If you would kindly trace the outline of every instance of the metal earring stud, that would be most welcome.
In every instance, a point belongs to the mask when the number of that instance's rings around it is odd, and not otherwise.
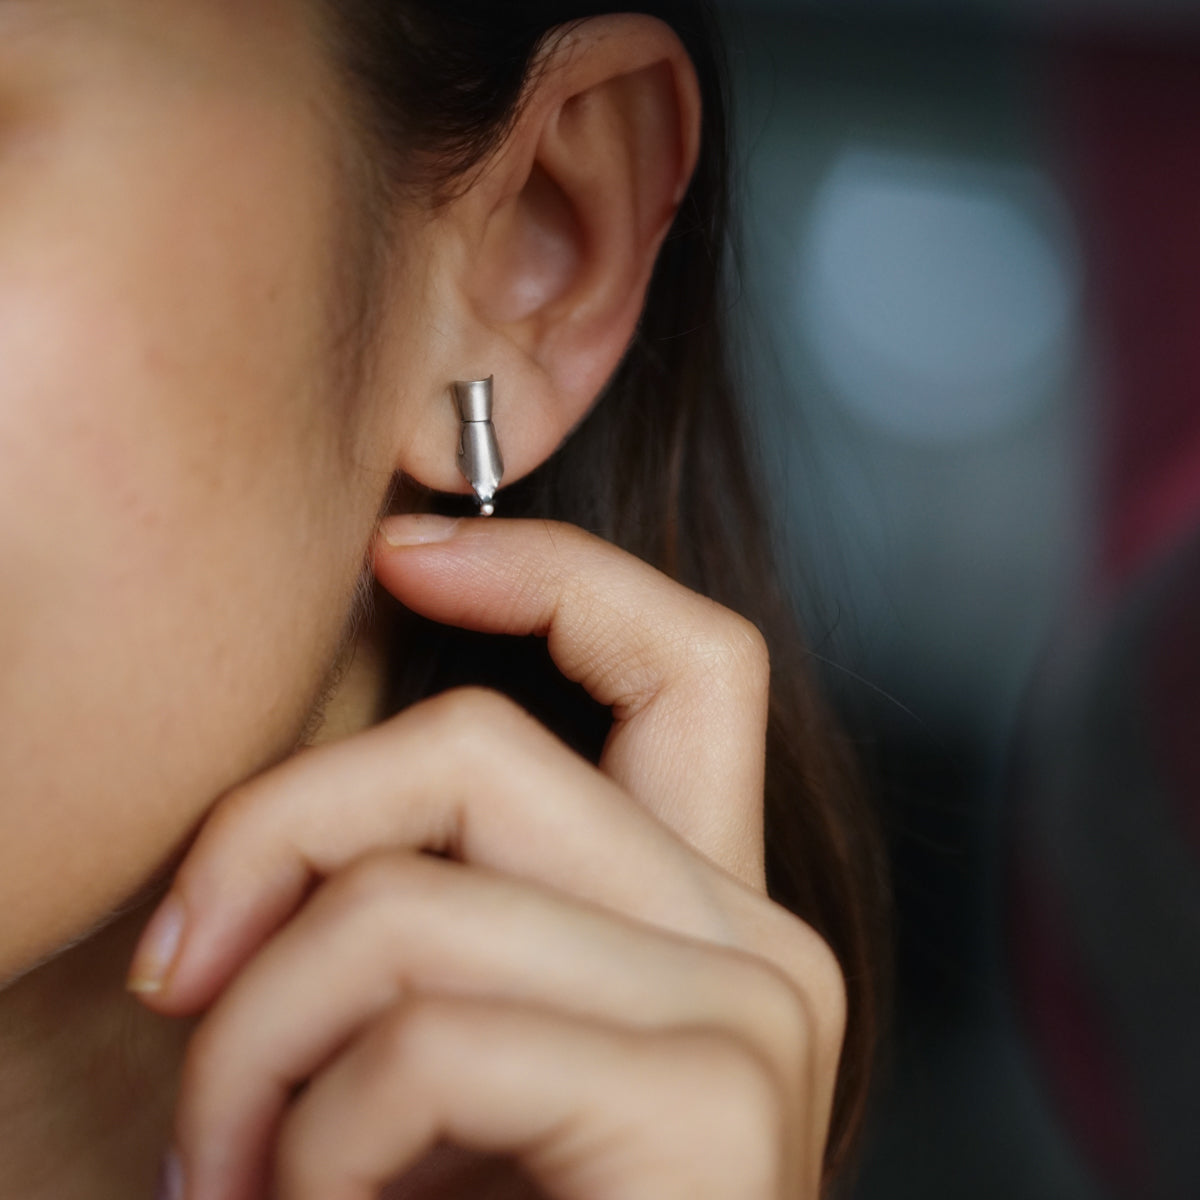
[[[471,486],[478,501],[480,516],[493,516],[495,509],[495,495],[504,473],[504,467],[493,421],[493,376],[483,380],[454,383],[454,394],[462,426],[457,459],[460,470]]]

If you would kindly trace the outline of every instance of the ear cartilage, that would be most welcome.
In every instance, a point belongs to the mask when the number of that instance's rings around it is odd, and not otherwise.
[[[492,516],[495,511],[495,495],[505,471],[493,421],[493,376],[483,380],[454,383],[454,393],[462,428],[458,450],[458,467],[475,493],[481,516]]]

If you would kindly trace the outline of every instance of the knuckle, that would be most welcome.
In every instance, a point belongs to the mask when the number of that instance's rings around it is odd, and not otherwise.
[[[709,1035],[704,1048],[713,1077],[722,1083],[726,1097],[736,1097],[739,1109],[756,1117],[769,1119],[780,1112],[783,1106],[776,1074],[759,1054],[747,1043],[731,1035]]]
[[[510,718],[514,712],[520,712],[519,707],[505,695],[493,689],[479,686],[464,686],[449,690],[439,697],[452,717],[460,719],[465,718],[502,720]]]
[[[770,654],[768,644],[763,634],[753,622],[730,609],[716,607],[714,616],[707,622],[703,638],[704,657],[713,671],[748,683],[757,688],[765,684],[770,674]]]
[[[690,1128],[689,1137],[705,1147],[708,1159],[724,1170],[737,1166],[740,1195],[776,1195],[785,1154],[790,1108],[776,1071],[751,1044],[725,1030],[703,1030],[676,1035],[670,1048],[677,1098],[674,1110],[687,1119]]]
[[[807,1031],[806,1037],[813,1050],[835,1059],[840,1054],[848,1017],[848,989],[840,961],[829,943],[811,926],[785,910],[778,910],[784,922],[778,929],[771,960],[763,962],[764,968],[777,971],[780,982],[786,985],[799,1007]]]
[[[734,614],[736,642],[748,668],[758,675],[765,677],[770,674],[770,649],[766,637],[760,628],[748,619],[738,614]]]
[[[421,1001],[415,997],[409,997],[381,1020],[371,1039],[370,1060],[381,1071],[394,1072],[398,1066],[410,1060],[413,1046],[419,1035],[417,1015],[421,1010]]]
[[[368,915],[373,919],[386,919],[394,937],[402,935],[407,925],[405,918],[413,906],[406,901],[417,900],[425,907],[433,899],[444,880],[443,864],[417,853],[381,850],[360,857],[333,876],[323,885],[319,899],[324,915],[336,922],[343,922],[348,915]]]
[[[819,1044],[826,1050],[835,1054],[839,1052],[844,1038],[848,1016],[848,992],[845,977],[838,959],[830,945],[809,927],[807,933],[808,946],[804,993],[809,1004],[811,1021]]]
[[[326,906],[343,910],[356,910],[390,906],[404,887],[406,873],[400,868],[395,856],[377,853],[357,859],[329,879],[324,886],[322,900]]]
[[[389,1077],[404,1076],[420,1076],[426,1059],[436,1059],[440,1038],[446,1034],[448,1026],[443,1006],[436,999],[410,993],[382,1019],[371,1037],[367,1059],[370,1069]]]
[[[206,818],[200,836],[208,848],[236,845],[246,825],[252,818],[262,788],[256,786],[257,780],[252,779],[234,786],[219,797]],[[186,870],[189,860],[184,865]]]
[[[426,943],[425,930],[434,911],[441,911],[445,888],[449,885],[443,863],[428,856],[404,851],[377,851],[359,858],[325,882],[310,904],[308,919],[312,930],[323,931],[323,937],[333,940],[355,939],[355,944],[376,946],[382,961],[398,964]]]
[[[529,723],[530,719],[520,706],[504,695],[491,689],[471,686],[452,689],[426,702],[426,714],[429,720],[428,728],[423,731],[433,741],[448,763],[474,762],[480,755],[489,760],[498,743],[508,743],[518,729]]]
[[[820,1033],[810,1001],[790,979],[771,964],[760,960],[752,960],[747,975],[740,983],[753,1016],[754,1028],[760,1032],[772,1061],[777,1063],[784,1078],[791,1084],[806,1076]]]

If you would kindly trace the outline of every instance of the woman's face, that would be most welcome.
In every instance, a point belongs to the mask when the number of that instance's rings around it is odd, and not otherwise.
[[[357,250],[344,231],[360,227],[336,121],[338,87],[302,6],[274,0],[0,0],[0,767],[4,828],[0,846],[0,979],[83,932],[132,895],[221,791],[291,749],[306,726],[340,651],[372,520],[387,488],[390,465],[377,437],[385,415],[349,369]]]

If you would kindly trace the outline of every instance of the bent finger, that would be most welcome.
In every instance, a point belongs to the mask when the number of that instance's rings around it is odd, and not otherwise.
[[[764,639],[749,621],[673,581],[635,557],[570,525],[539,521],[446,521],[442,518],[405,516],[385,521],[375,552],[376,577],[407,607],[433,620],[482,632],[545,636],[558,669],[613,711],[615,725],[604,752],[603,769],[698,849],[751,883],[761,881],[761,813],[769,671]]]
[[[728,944],[739,940],[727,917],[740,908],[730,894],[750,891],[694,854],[674,833],[512,703],[493,693],[468,690],[438,696],[353,739],[306,752],[227,797],[204,827],[177,876],[171,892],[148,929],[132,972],[132,986],[160,1011],[182,1014],[201,1010],[276,927],[294,913],[312,886],[363,855],[379,849],[429,850],[518,877],[683,934]]]
[[[790,1160],[787,1111],[771,1071],[743,1043],[718,1030],[682,1030],[649,1034],[519,1005],[430,995],[410,1000],[372,1029],[315,1080],[282,1126],[275,1185],[281,1200],[372,1200],[443,1139],[473,1150],[514,1156],[546,1193],[558,1200],[721,1200],[735,1195],[750,1200],[777,1200],[799,1194],[793,1185],[805,1169]]]
[[[810,1121],[827,1127],[839,1045],[822,1039],[817,998],[804,995],[763,959],[671,935],[514,879],[417,855],[387,854],[359,861],[329,883],[242,971],[200,1028],[189,1053],[178,1119],[180,1141],[198,1171],[252,1178],[287,1100],[337,1049],[404,995],[438,993],[533,1004],[564,1013],[645,1030],[697,1026],[723,1028],[741,1038],[778,1072],[784,1089],[806,1093]],[[210,1165],[205,1148],[215,1148],[220,1161]]]

